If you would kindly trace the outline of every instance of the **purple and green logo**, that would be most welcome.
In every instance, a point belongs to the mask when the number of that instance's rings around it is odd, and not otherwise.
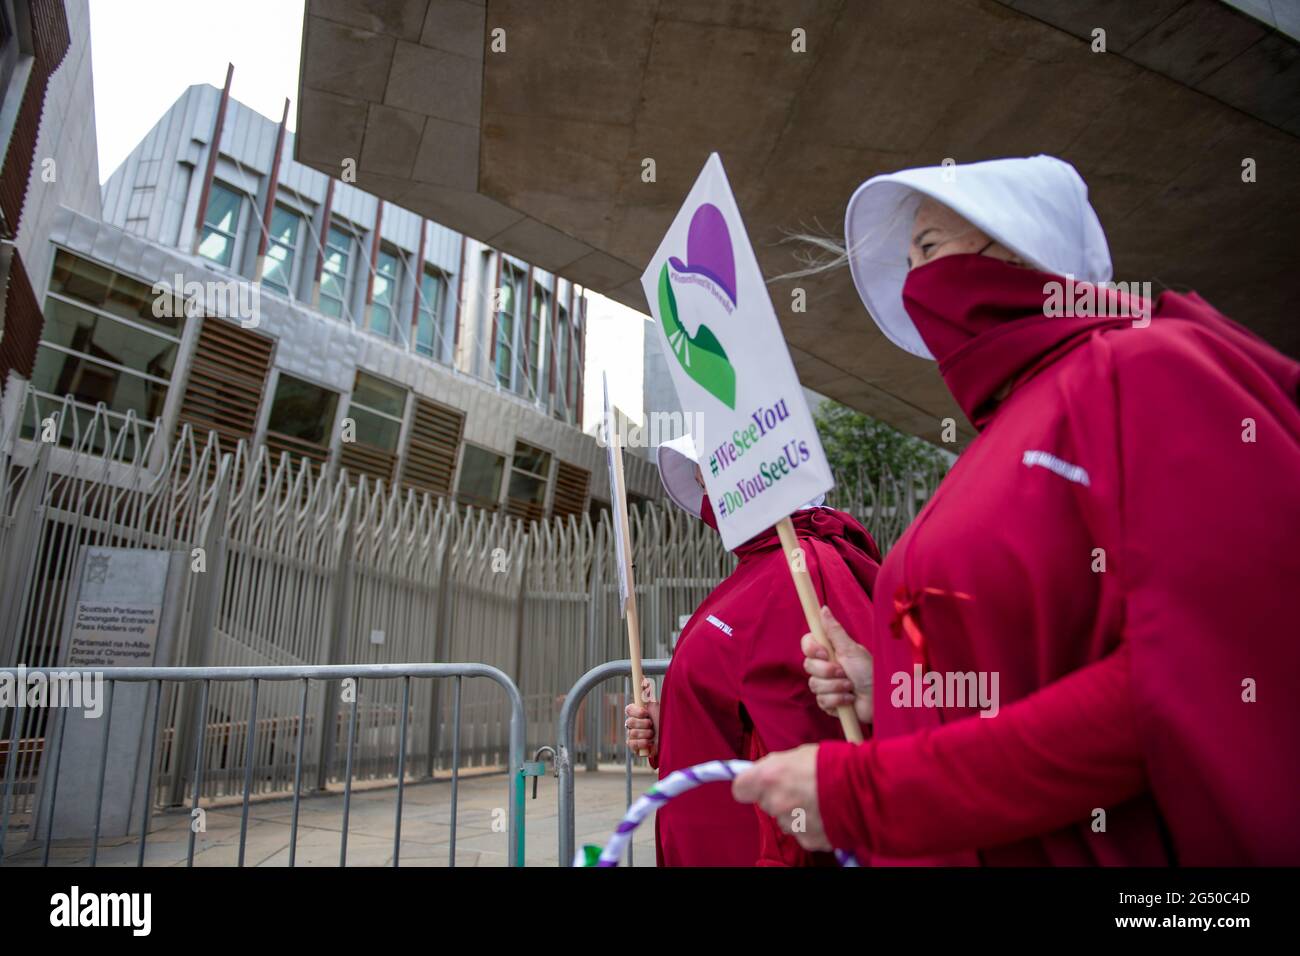
[[[688,333],[681,321],[674,285],[696,285],[706,289],[726,315],[732,315],[737,305],[735,262],[731,240],[724,216],[716,206],[705,202],[695,211],[688,230],[686,262],[671,256],[661,269],[658,292],[661,319],[671,350],[690,378],[731,409],[735,408],[736,375],[734,369],[716,335],[702,321],[693,337]]]

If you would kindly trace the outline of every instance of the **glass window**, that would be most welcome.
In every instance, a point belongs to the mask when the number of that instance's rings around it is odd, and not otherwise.
[[[337,318],[344,318],[347,311],[346,307],[351,270],[352,249],[354,240],[352,234],[333,225],[328,232],[321,278],[320,297],[320,311]]]
[[[498,310],[496,323],[497,327],[495,370],[498,382],[503,388],[513,388],[515,381],[514,367],[515,357],[515,342],[521,285],[523,281],[523,273],[504,262],[501,267],[501,277],[497,297]]]
[[[571,379],[570,398],[570,419],[581,426],[582,422],[578,421],[579,412],[584,400],[584,334],[583,329],[585,322],[586,304],[582,294],[574,300],[574,311],[570,330],[571,338],[570,350],[572,354],[570,366]]]
[[[103,362],[122,366],[129,370],[165,379],[170,377],[179,345],[175,338],[161,336],[154,333],[76,306],[62,300],[51,298],[46,303],[46,320],[42,333],[42,343],[90,356]]]
[[[322,446],[329,445],[329,432],[332,427],[339,397],[338,393],[286,374],[280,373],[272,403],[268,425],[268,431]]]
[[[371,303],[368,314],[368,327],[375,333],[390,338],[396,337],[397,325],[395,318],[400,286],[400,261],[396,255],[386,250],[381,250],[377,256]]]
[[[426,270],[422,277],[414,342],[417,353],[443,361],[449,361],[451,345],[441,319],[446,281],[442,274],[434,271]]]
[[[465,444],[457,484],[457,499],[461,503],[491,510],[496,508],[499,500],[505,460],[503,456],[473,445]]]
[[[540,507],[544,505],[549,477],[551,458],[550,453],[523,443],[517,443],[513,457],[508,492],[508,498]]]
[[[75,353],[65,352],[42,345],[37,354],[32,377],[32,387],[55,402],[70,394],[76,401],[91,407],[102,401],[108,410],[119,413],[133,412],[143,425],[150,425],[161,414],[168,383],[147,378]]]
[[[358,370],[349,409],[349,416],[354,420],[356,441],[393,453],[397,452],[407,395],[406,389]]]
[[[555,408],[560,418],[569,421],[568,406],[569,356],[569,323],[567,310],[563,304],[557,304],[555,355],[556,382],[555,387]]]
[[[281,206],[277,206],[273,211],[265,264],[263,268],[262,281],[288,295],[293,279],[293,267],[302,217]]]
[[[225,266],[231,266],[241,216],[242,196],[228,187],[214,182],[211,189],[199,246],[199,254]]]
[[[76,414],[87,425],[97,404],[103,402],[110,417],[120,422],[123,415],[132,411],[146,431],[162,413],[175,364],[184,320],[183,306],[168,290],[155,297],[148,285],[61,250],[56,255],[31,382],[41,407],[54,407],[69,395],[78,403]],[[72,429],[63,429],[64,441],[71,441]],[[164,315],[153,316],[155,299]]]
[[[548,379],[548,370],[544,365],[547,354],[547,339],[549,335],[550,295],[549,291],[538,285],[534,288],[530,313],[529,348],[529,382],[532,395],[535,399],[541,400],[545,397]]]
[[[171,289],[172,276],[159,282],[160,294],[156,295],[150,285],[117,273],[101,265],[60,250],[56,255],[49,291],[58,296],[68,298],[138,324],[142,324],[162,334],[179,337],[183,327],[185,312],[184,302]]]

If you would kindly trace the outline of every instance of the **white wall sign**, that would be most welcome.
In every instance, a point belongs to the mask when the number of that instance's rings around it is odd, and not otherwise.
[[[166,551],[136,549],[88,547],[83,552],[79,585],[68,632],[66,666],[80,667],[149,666],[154,664],[171,554]]]
[[[693,434],[707,490],[725,547],[735,548],[834,486],[833,478],[792,363],[774,309],[718,154],[711,155],[641,280],[669,357],[668,364],[684,411],[694,413],[702,434]]]

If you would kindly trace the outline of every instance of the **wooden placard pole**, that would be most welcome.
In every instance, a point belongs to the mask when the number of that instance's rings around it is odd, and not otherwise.
[[[827,652],[831,661],[837,661],[834,649],[822,626],[819,603],[814,585],[810,576],[790,517],[786,516],[779,521],[776,526],[794,584],[809,628],[814,638]],[[837,711],[846,740],[853,743],[861,743],[863,738],[854,708],[847,704],[838,706]]]

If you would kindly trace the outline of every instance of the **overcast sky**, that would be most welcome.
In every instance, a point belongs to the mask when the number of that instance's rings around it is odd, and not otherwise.
[[[278,122],[285,98],[290,98],[289,129],[295,129],[303,15],[303,0],[89,0],[96,123],[101,181],[105,181],[187,87],[196,84],[223,85],[228,61],[234,64],[232,97]],[[601,414],[600,369],[608,369],[612,400],[635,421],[642,421],[642,315],[593,293],[589,316],[587,388],[584,397],[584,429],[589,429]]]

